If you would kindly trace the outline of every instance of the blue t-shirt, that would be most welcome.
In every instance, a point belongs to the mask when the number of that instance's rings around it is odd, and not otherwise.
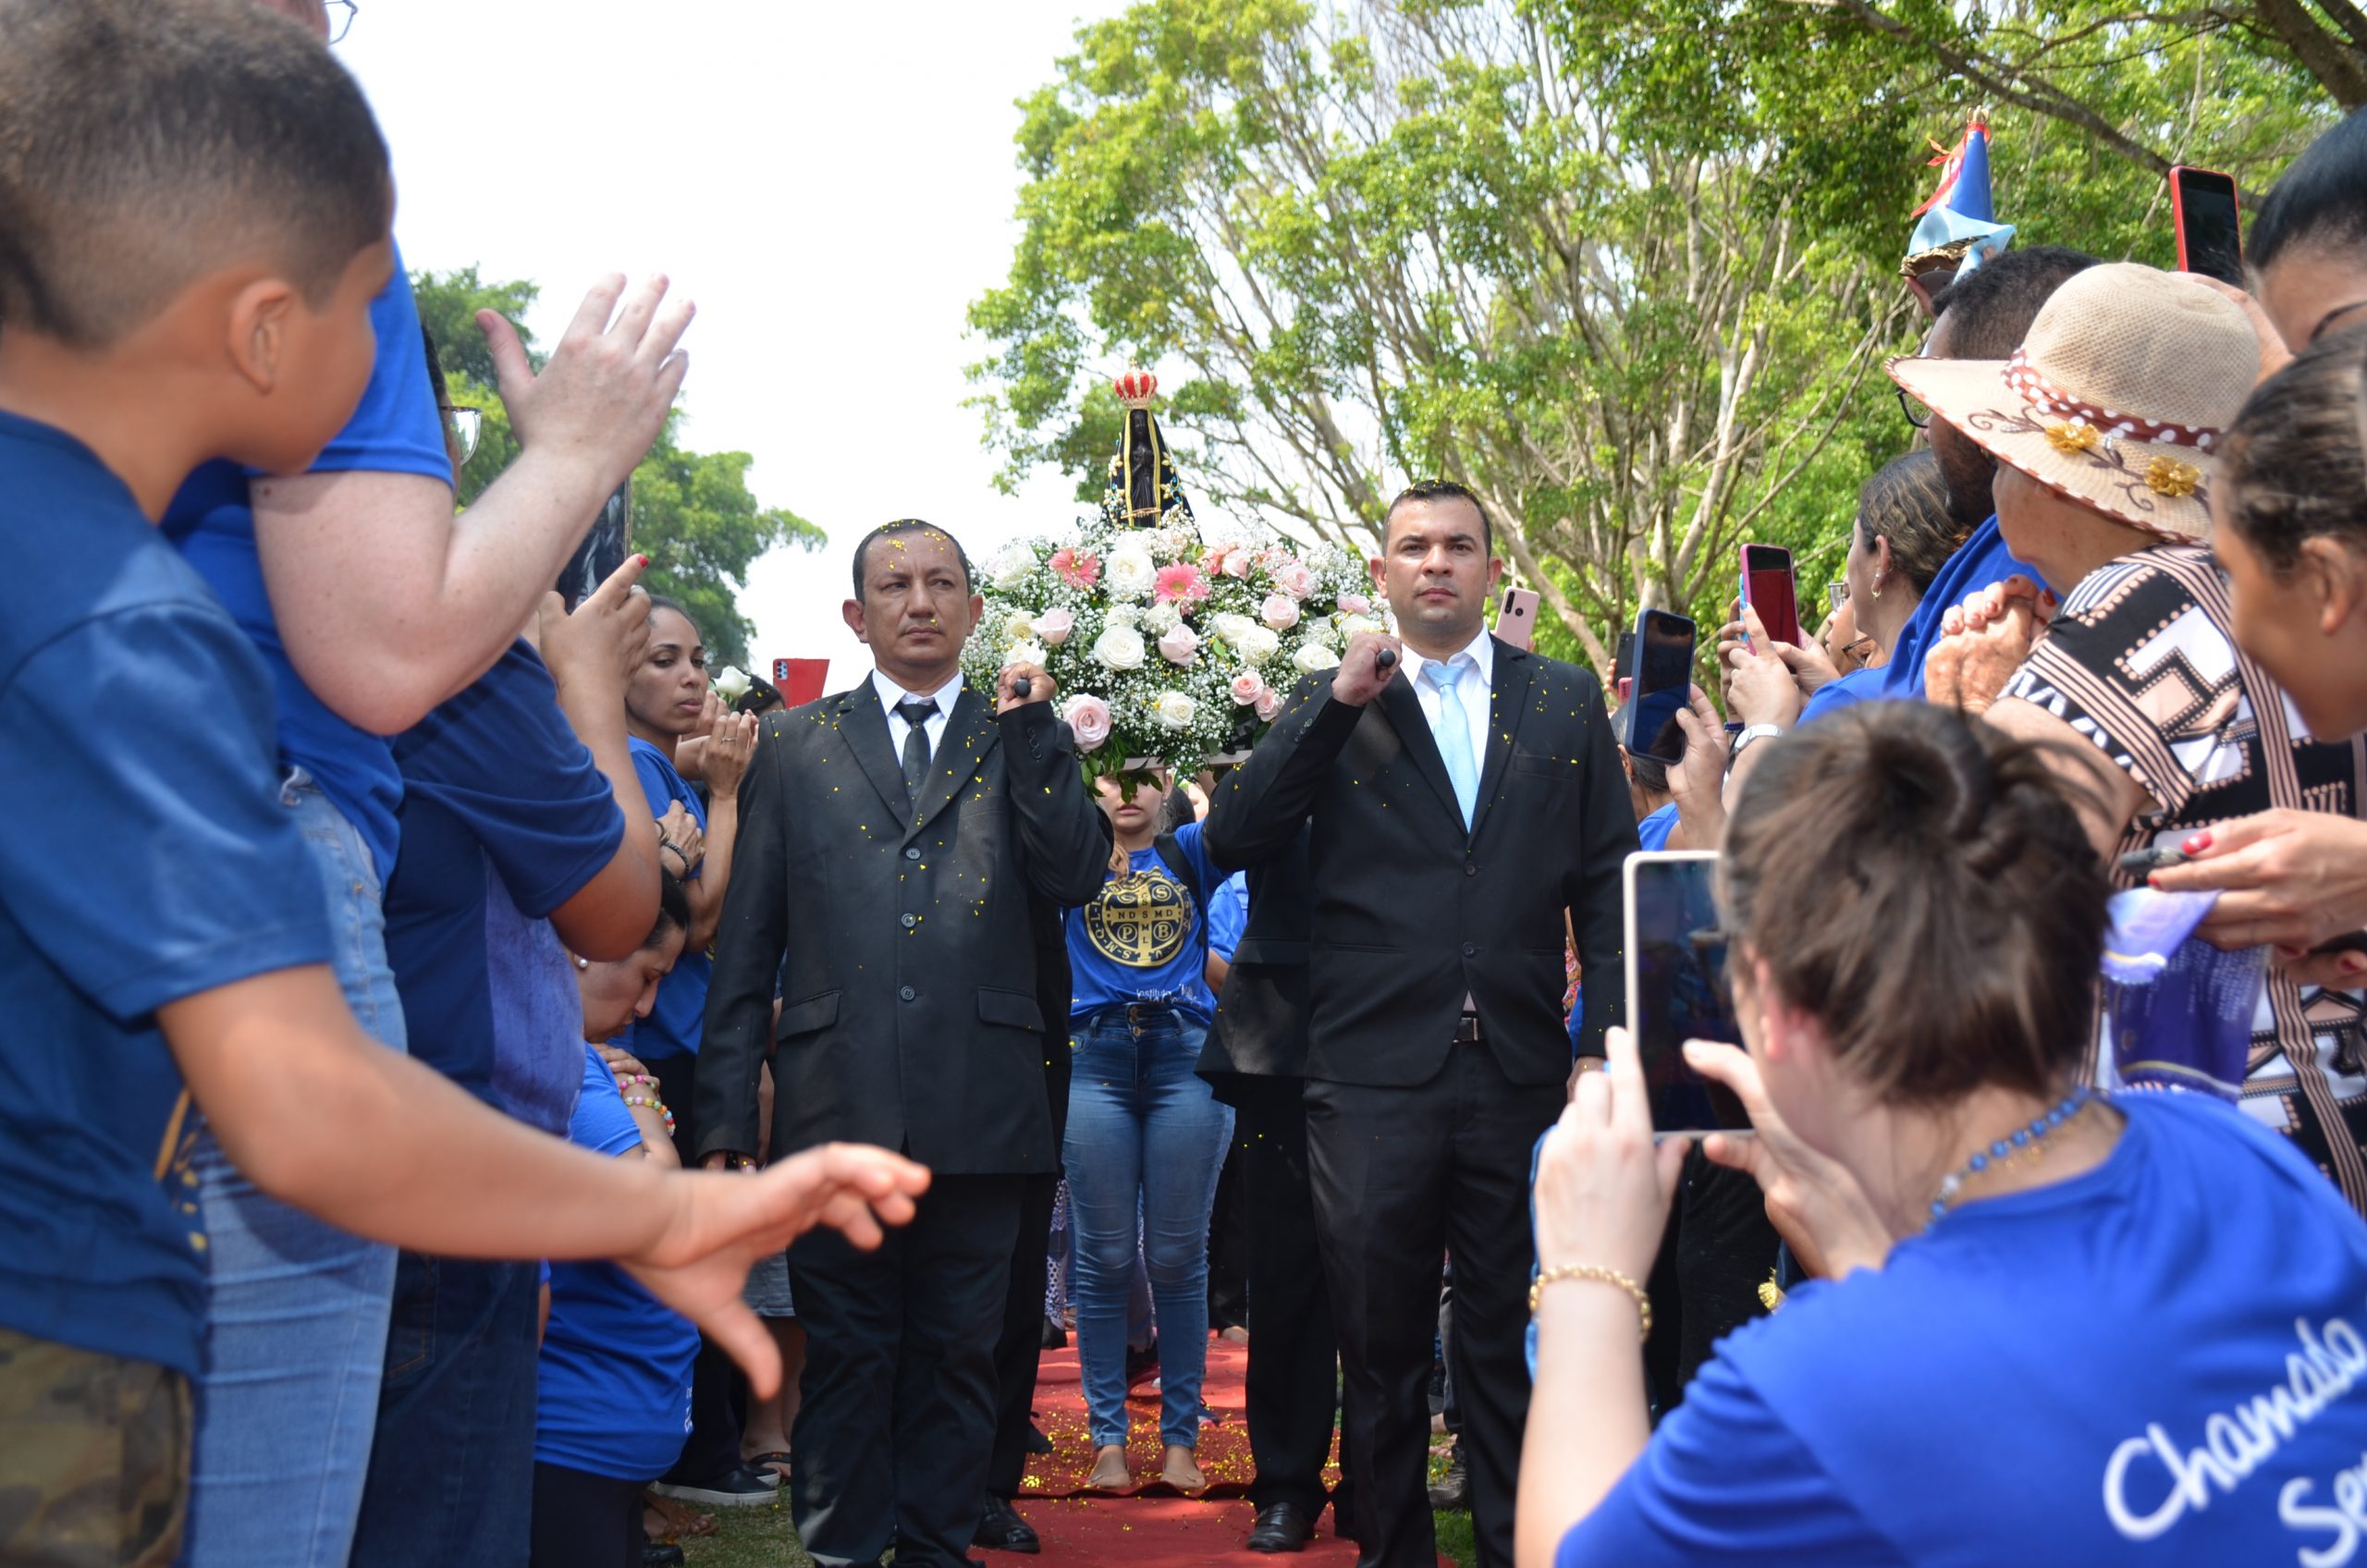
[[[713,963],[708,951],[686,949],[659,989],[649,1016],[635,1023],[618,1041],[644,1063],[667,1057],[696,1053],[700,1041]],[[629,742],[635,768],[654,819],[662,819],[674,802],[682,802],[705,833],[707,811],[660,748],[635,736]],[[696,880],[704,865],[693,871],[690,879]]]
[[[1678,808],[1673,801],[1649,814],[1637,823],[1639,852],[1663,851],[1678,822]]]
[[[1724,1339],[1637,1462],[1560,1546],[1560,1566],[1678,1564],[2064,1568],[2194,1568],[2349,1562],[2367,1528],[2336,1499],[2359,1506],[2367,1429],[2367,1228],[2292,1145],[2236,1110],[2200,1096],[2124,1096],[2127,1130],[2102,1167],[2061,1185],[1965,1205],[1894,1250],[1883,1269],[1799,1286],[1780,1311]]]
[[[1879,691],[1866,695],[1919,701],[1924,698],[1923,666],[1926,655],[1941,635],[1939,628],[1946,610],[1979,591],[2017,573],[2042,586],[2047,586],[2040,570],[2014,557],[2004,540],[1996,519],[1993,515],[1973,532],[1941,568],[1907,622],[1883,670],[1885,675]]]
[[[556,1135],[568,1127],[580,1075],[582,1011],[574,973],[547,917],[594,878],[616,855],[626,826],[607,781],[560,711],[553,680],[535,650],[521,640],[468,690],[443,704],[393,744],[405,786],[399,851],[385,897],[386,946],[414,1055],[497,1108]]]
[[[1235,872],[1210,896],[1208,915],[1208,943],[1210,950],[1230,963],[1245,930],[1248,904],[1248,893],[1245,872]]]
[[[265,973],[328,962],[333,948],[317,874],[290,811],[279,804],[269,680],[252,646],[189,566],[149,523],[128,488],[76,439],[45,425],[0,412],[0,1324],[31,1336],[196,1374],[200,1367],[205,1242],[188,1158],[197,1121],[153,1014],[158,1006]]]
[[[1886,691],[1890,667],[1886,666],[1858,669],[1826,683],[1810,695],[1796,721],[1795,729],[1824,716],[1859,703],[1882,700],[1893,694]]]
[[[402,786],[388,741],[347,723],[313,694],[292,668],[265,592],[249,495],[251,470],[219,460],[198,468],[170,505],[161,525],[261,652],[277,699],[277,755],[284,766],[304,767],[368,845],[382,880],[392,872],[397,848],[397,810]],[[355,414],[309,470],[315,473],[362,472],[419,474],[449,484],[451,466],[426,364],[421,325],[399,252],[393,276],[370,309],[377,347],[372,377]]]
[[[1154,846],[1131,852],[1128,875],[1108,880],[1094,901],[1067,913],[1067,939],[1073,972],[1073,1021],[1080,1021],[1103,1009],[1138,1003],[1172,1005],[1206,1023],[1213,1017],[1216,1003],[1204,979],[1209,944],[1208,917],[1188,890],[1171,875]],[[1200,823],[1187,823],[1175,831],[1175,840],[1209,900],[1218,897],[1223,875],[1205,854]]]
[[[699,1340],[693,1324],[657,1301],[625,1270],[608,1262],[555,1262],[546,1266],[551,1305],[538,1364],[536,1461],[619,1480],[647,1481],[665,1474],[679,1459],[690,1424],[691,1373]],[[642,1135],[597,1051],[583,1047],[577,1106],[567,1132],[570,1142],[607,1158],[628,1155],[642,1145]]]

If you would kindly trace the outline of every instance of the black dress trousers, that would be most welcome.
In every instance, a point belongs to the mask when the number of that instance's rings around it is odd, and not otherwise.
[[[1287,1501],[1316,1519],[1329,1500],[1322,1475],[1331,1451],[1338,1398],[1337,1341],[1330,1294],[1319,1254],[1309,1167],[1303,1080],[1295,1078],[1243,1077],[1234,1080],[1238,1099],[1251,1333],[1246,1377],[1246,1422],[1256,1472],[1249,1495],[1258,1510]]]
[[[1512,1568],[1515,1488],[1530,1390],[1524,1346],[1532,1243],[1527,1204],[1531,1148],[1565,1105],[1564,1085],[1515,1084],[1482,1043],[1458,1044],[1431,1080],[1407,1088],[1309,1080],[1306,1096],[1310,1167],[1321,1245],[1345,1375],[1346,1460],[1361,1530],[1361,1568],[1435,1568],[1437,1545],[1428,1500],[1429,1385],[1443,1256],[1451,1248],[1455,1267],[1455,1327],[1448,1354],[1463,1415],[1478,1559],[1481,1568]]]
[[[871,1568],[892,1544],[901,1568],[957,1568],[968,1562],[995,1435],[998,1380],[995,1364],[1026,1179],[1018,1175],[939,1175],[923,1197],[911,1225],[889,1230],[880,1249],[862,1253],[833,1230],[809,1231],[790,1247],[791,1284],[809,1342],[793,1435],[791,1488],[795,1525],[807,1550],[822,1568]]]

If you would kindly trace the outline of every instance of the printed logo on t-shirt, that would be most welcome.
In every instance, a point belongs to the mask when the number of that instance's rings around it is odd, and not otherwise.
[[[1180,956],[1193,930],[1195,910],[1187,890],[1156,869],[1136,871],[1106,883],[1098,898],[1083,909],[1084,927],[1093,949],[1111,962],[1133,968],[1157,969]]]

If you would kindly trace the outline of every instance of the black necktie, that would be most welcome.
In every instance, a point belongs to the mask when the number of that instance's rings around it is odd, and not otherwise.
[[[938,713],[939,704],[932,698],[908,698],[897,704],[895,711],[909,725],[901,752],[901,766],[911,802],[917,803],[931,758],[931,748],[926,727],[927,720]]]

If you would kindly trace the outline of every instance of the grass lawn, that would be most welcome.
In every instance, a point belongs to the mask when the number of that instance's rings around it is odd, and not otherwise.
[[[713,1511],[720,1527],[717,1535],[682,1543],[689,1568],[810,1568],[811,1560],[799,1545],[786,1505],[773,1508],[737,1508]],[[1463,1568],[1473,1568],[1475,1557],[1469,1516],[1458,1513],[1435,1514],[1440,1550]]]

